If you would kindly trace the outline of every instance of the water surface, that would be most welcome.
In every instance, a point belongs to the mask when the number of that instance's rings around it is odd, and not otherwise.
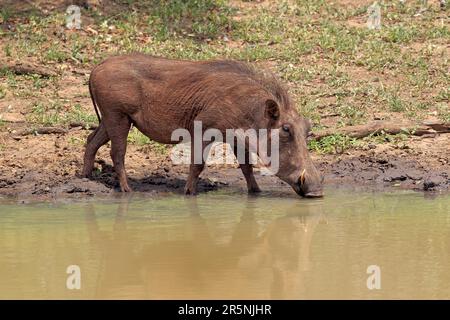
[[[356,299],[401,298],[450,298],[450,196],[426,199],[423,194],[410,192],[378,193],[327,190],[327,196],[321,200],[309,200],[273,194],[251,197],[244,194],[211,192],[197,197],[163,196],[152,198],[136,195],[113,200],[98,200],[61,204],[30,204],[20,205],[4,202],[0,206],[0,298],[65,299],[93,298],[178,299],[305,299],[328,298]],[[69,276],[66,272],[69,265],[80,266],[81,290],[69,290],[66,283]],[[367,286],[367,268],[372,265],[379,266],[381,274],[381,289],[369,290]]]

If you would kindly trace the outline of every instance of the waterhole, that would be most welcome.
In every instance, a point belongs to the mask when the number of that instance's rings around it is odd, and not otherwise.
[[[0,298],[63,299],[95,298],[134,299],[302,299],[332,298],[353,299],[407,298],[450,298],[450,196],[440,196],[430,200],[421,193],[407,192],[374,193],[345,190],[326,190],[326,198],[311,200],[273,194],[263,194],[256,197],[234,192],[212,192],[194,197],[172,195],[149,198],[136,194],[115,199],[94,199],[87,202],[18,204],[3,200],[0,205]]]

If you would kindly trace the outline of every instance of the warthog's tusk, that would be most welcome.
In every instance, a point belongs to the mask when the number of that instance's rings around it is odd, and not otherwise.
[[[303,170],[299,178],[300,185],[303,186],[305,182],[305,177],[306,169],[303,169]]]

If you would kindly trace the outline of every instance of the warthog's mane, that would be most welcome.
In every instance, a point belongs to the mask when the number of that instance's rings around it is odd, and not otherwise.
[[[273,96],[278,102],[285,106],[290,106],[290,98],[287,91],[275,74],[267,70],[259,70],[252,64],[240,61],[226,60],[218,60],[206,62],[210,71],[221,71],[234,73],[246,76],[248,79],[257,83]]]

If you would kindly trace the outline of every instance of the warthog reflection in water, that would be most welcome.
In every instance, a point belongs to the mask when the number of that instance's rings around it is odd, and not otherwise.
[[[137,230],[127,227],[127,216],[129,201],[127,196],[118,206],[112,232],[100,231],[93,205],[87,206],[86,217],[90,240],[103,254],[95,294],[96,298],[145,298],[149,299],[244,298],[250,299],[281,298],[298,298],[304,295],[303,280],[304,274],[310,267],[309,257],[312,238],[318,222],[324,220],[316,204],[313,215],[304,206],[300,214],[288,214],[269,223],[263,232],[259,232],[259,225],[254,213],[254,204],[248,201],[231,235],[231,239],[224,244],[218,244],[209,230],[208,221],[199,214],[199,207],[195,199],[188,199],[186,204],[190,214],[182,223],[178,230],[178,236],[170,236],[167,231],[167,225],[161,224],[145,229],[146,234],[138,234],[144,230]],[[149,232],[158,235],[154,244],[144,246],[140,240],[149,236]],[[299,207],[295,206],[291,209],[297,212]]]

